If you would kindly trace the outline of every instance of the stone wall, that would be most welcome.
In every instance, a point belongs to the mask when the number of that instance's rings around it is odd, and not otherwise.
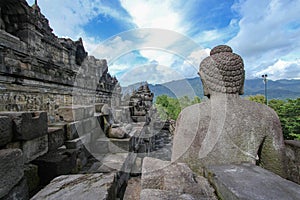
[[[72,41],[71,39],[59,38],[53,34],[46,18],[40,11],[38,5],[29,6],[25,0],[4,0],[0,2],[0,74],[0,111],[47,111],[49,123],[56,121],[59,106],[76,105],[90,105],[100,103],[108,103],[112,97],[119,98],[120,87],[116,78],[110,76],[106,60],[101,59],[97,59],[92,56],[88,56],[84,48],[81,38],[77,41]]]
[[[120,99],[120,86],[117,79],[109,74],[106,59],[97,59],[86,52],[81,37],[76,41],[65,38],[59,38],[53,34],[48,21],[41,12],[38,5],[29,6],[25,0],[0,0],[0,162],[0,171],[3,178],[0,182],[0,199],[12,199],[13,195],[21,199],[27,199],[57,176],[72,173],[76,173],[85,166],[90,156],[89,150],[93,146],[92,141],[96,141],[103,133],[100,127],[102,115],[94,113],[104,104],[112,104],[117,107]]]
[[[299,184],[300,184],[300,141],[294,140],[286,140],[285,143],[286,149],[287,165],[287,169],[288,179]]]

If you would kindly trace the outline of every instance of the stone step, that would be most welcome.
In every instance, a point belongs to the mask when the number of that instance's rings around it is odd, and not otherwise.
[[[48,130],[48,150],[51,151],[55,150],[63,145],[65,140],[65,133],[63,128],[49,127]]]
[[[109,138],[99,138],[94,142],[92,142],[91,147],[92,147],[91,149],[93,153],[101,154],[112,153],[112,154],[119,153],[125,153],[129,152],[130,148],[130,138],[121,139]]]
[[[231,165],[211,166],[206,169],[205,175],[209,180],[216,190],[218,196],[222,199],[232,199],[255,200],[267,199],[282,200],[295,200],[300,198],[300,185],[293,182],[287,180],[273,173],[258,166],[251,164],[246,163],[239,165]]]
[[[114,154],[108,154],[103,157],[101,161],[102,165],[97,169],[97,172],[104,172],[102,173],[114,172],[121,171],[124,164],[128,156],[128,153],[118,153]]]
[[[24,178],[16,185],[15,185],[5,197],[1,198],[1,200],[28,200],[29,198],[29,194],[27,182],[25,178]]]
[[[68,150],[69,149],[80,149],[84,147],[85,146],[89,147],[90,146],[91,138],[91,133],[87,133],[89,134],[82,135],[81,137],[71,140],[68,140],[64,143]]]
[[[109,153],[109,139],[105,137],[106,138],[100,138],[98,139],[94,142],[92,142],[91,147],[92,147],[91,149],[92,153],[101,154],[105,154]]]
[[[24,174],[23,168],[23,166],[24,168],[22,151],[19,149],[4,149],[0,150],[0,199],[9,193],[9,192],[14,186],[18,184],[18,183],[22,178]]]
[[[11,142],[13,137],[12,128],[12,121],[9,117],[5,116],[0,116],[0,147],[4,146],[10,142]]]
[[[130,138],[118,139],[114,138],[110,138],[109,141],[110,141],[108,146],[110,154],[111,153],[124,153],[129,152],[130,148]]]
[[[96,173],[92,174],[88,174],[68,175],[61,176],[56,178],[48,185],[33,197],[31,200],[36,200],[45,199],[49,200],[66,199],[94,199],[103,200],[112,199],[116,199],[115,192],[116,185],[115,178],[114,174],[105,175],[101,173]]]
[[[25,141],[21,143],[21,148],[23,152],[24,162],[24,163],[28,163],[37,158],[40,156],[41,156],[48,152],[48,135],[46,135],[34,139],[32,140]]]
[[[83,120],[85,117],[85,111],[84,107],[80,106],[62,106],[58,108],[58,114],[63,120],[63,121],[67,122],[71,122]]]
[[[0,112],[0,116],[8,116],[12,121],[13,132],[14,136],[14,140],[31,140],[38,137],[43,136],[47,134],[48,121],[46,112]]]
[[[63,175],[71,173],[72,171],[76,169],[76,164],[77,154],[80,152],[77,150],[61,149],[53,152],[50,152],[34,160],[33,163],[38,166],[38,173],[40,178],[41,184],[41,185],[45,185],[49,183],[52,179],[60,175]]]
[[[62,106],[58,108],[58,113],[61,118],[66,122],[71,122],[83,120],[89,118],[94,117],[95,109],[95,108],[93,105],[89,106],[85,106],[75,105],[73,106]]]

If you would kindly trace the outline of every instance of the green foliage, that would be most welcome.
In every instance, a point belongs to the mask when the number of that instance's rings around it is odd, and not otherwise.
[[[268,105],[275,110],[280,119],[283,132],[284,139],[296,139],[300,140],[300,98],[296,99],[291,99],[283,100],[273,99],[268,101]],[[168,119],[172,119],[176,120],[181,110],[191,105],[201,102],[201,99],[197,96],[192,100],[186,96],[182,97],[178,99],[170,97],[166,95],[161,95],[156,98],[155,105],[160,116],[164,120]],[[265,99],[263,95],[258,95],[252,96],[247,97],[248,100],[264,104],[265,103]]]
[[[296,98],[298,99],[289,99],[285,100],[273,99],[269,101],[268,102],[268,106],[275,110],[280,119],[283,133],[284,139],[296,139],[300,140],[300,98]],[[258,95],[254,96],[251,96],[247,98],[248,100],[264,104],[265,103],[265,99],[263,95]]]
[[[170,97],[166,95],[161,95],[156,98],[156,100],[155,105],[160,116],[160,118],[165,120],[168,119],[172,119],[176,120],[178,117],[178,116],[182,109],[191,105],[202,102],[200,101],[202,100],[198,97],[194,97],[194,98],[192,101],[189,97],[185,96],[184,96],[180,98],[179,99]]]
[[[300,140],[300,98],[296,99],[287,99],[286,101],[273,99],[269,101],[269,106],[274,109],[277,113],[280,119],[284,136],[285,139],[296,139]]]
[[[253,96],[249,96],[245,99],[252,101],[263,104],[265,104],[265,99],[264,95],[259,95],[261,94]]]

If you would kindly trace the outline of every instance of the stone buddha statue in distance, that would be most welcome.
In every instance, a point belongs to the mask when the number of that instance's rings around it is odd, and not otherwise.
[[[204,94],[209,100],[185,108],[179,115],[175,131],[172,155],[172,162],[187,162],[193,170],[200,172],[202,168],[208,165],[213,165],[239,163],[246,162],[260,165],[260,166],[280,175],[285,176],[283,156],[284,152],[284,142],[280,122],[276,113],[267,106],[240,98],[239,95],[243,94],[243,88],[245,76],[243,61],[239,55],[232,53],[232,48],[223,44],[212,49],[209,56],[202,61],[200,65],[199,74],[203,84]]]

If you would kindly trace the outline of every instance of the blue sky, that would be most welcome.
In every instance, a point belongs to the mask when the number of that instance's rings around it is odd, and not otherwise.
[[[196,77],[199,64],[214,46],[221,44],[231,45],[233,51],[243,57],[246,71],[246,78],[260,78],[262,74],[267,74],[272,79],[300,79],[300,0],[197,0],[138,0],[106,0],[39,0],[38,3],[43,13],[49,20],[55,34],[60,37],[68,37],[75,40],[82,36],[86,51],[98,58],[106,58],[108,61],[110,74],[117,76],[123,86],[139,81],[147,81],[151,83],[160,83],[178,79]],[[27,0],[29,5],[33,4],[35,0]]]

